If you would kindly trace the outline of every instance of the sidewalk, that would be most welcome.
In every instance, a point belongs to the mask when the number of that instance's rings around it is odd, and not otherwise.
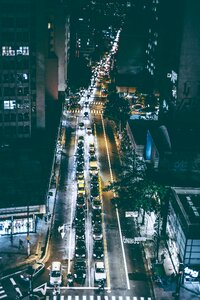
[[[139,226],[140,235],[147,238],[147,240],[144,244],[144,252],[148,267],[151,270],[152,274],[158,274],[158,278],[161,278],[161,280],[152,281],[152,286],[154,291],[155,299],[158,300],[170,300],[177,299],[174,297],[174,293],[176,290],[176,276],[178,268],[179,263],[176,256],[172,257],[168,248],[165,241],[161,240],[159,244],[158,263],[154,263],[156,254],[156,247],[155,242],[153,236],[154,234],[153,219],[151,223],[151,217],[148,217],[145,224]],[[200,299],[200,294],[199,285],[190,283],[184,283],[180,289],[180,294],[178,300],[195,300]]]
[[[47,244],[49,240],[49,234],[51,230],[52,223],[52,219],[56,197],[56,190],[54,196],[48,198],[49,208],[49,216],[52,216],[47,220],[47,216],[43,216],[41,220],[39,217],[37,221],[36,232],[34,233],[29,232],[30,240],[30,254],[28,257],[28,248],[27,233],[20,233],[14,234],[12,240],[11,239],[10,235],[4,235],[0,236],[0,278],[2,278],[8,274],[10,274],[18,268],[31,264],[37,261],[41,261],[45,260],[46,248]],[[61,155],[57,154],[56,157],[56,165],[55,174],[57,178],[59,174]],[[20,240],[24,241],[20,248]]]

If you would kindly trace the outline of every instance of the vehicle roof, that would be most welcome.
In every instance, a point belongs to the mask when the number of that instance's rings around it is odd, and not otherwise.
[[[99,268],[104,268],[104,262],[96,262],[96,267]]]

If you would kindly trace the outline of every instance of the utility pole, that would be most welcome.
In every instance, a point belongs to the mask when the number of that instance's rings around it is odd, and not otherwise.
[[[29,216],[29,204],[27,207],[27,238],[26,236],[27,242],[27,255],[30,256],[30,231]]]

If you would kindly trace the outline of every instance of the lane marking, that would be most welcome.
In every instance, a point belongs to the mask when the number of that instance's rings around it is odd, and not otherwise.
[[[133,297],[133,300],[137,300],[137,297]]]
[[[2,299],[8,296],[6,295],[8,294],[3,294],[5,295],[0,296],[0,299]]]
[[[126,279],[127,285],[127,289],[130,290],[130,284],[128,276],[128,272],[126,260],[124,246],[122,236],[120,221],[119,217],[118,208],[116,208],[116,212],[118,224],[119,231],[121,244],[122,251],[124,264],[125,270]],[[107,140],[106,135],[104,121],[102,115],[101,116],[102,124],[104,136],[106,147],[107,155],[108,159],[108,163],[110,172],[111,183],[113,183],[113,175],[111,167],[110,157],[109,153]]]
[[[75,300],[79,300],[79,296],[77,294],[75,297]]]
[[[19,293],[20,296],[22,296],[22,294],[19,288],[17,286],[15,289],[17,293]]]
[[[2,290],[1,289],[0,294],[2,294],[6,291]]]
[[[14,287],[16,284],[16,283],[14,279],[12,278],[10,278],[10,280]]]

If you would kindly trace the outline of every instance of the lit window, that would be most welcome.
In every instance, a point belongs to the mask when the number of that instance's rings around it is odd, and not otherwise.
[[[19,49],[16,50],[16,54],[19,55],[29,55],[29,47],[27,46],[20,46]]]
[[[4,110],[9,109],[15,109],[16,107],[16,101],[14,100],[5,100],[4,103]]]
[[[11,49],[13,48],[9,46],[2,46],[2,56],[15,56],[15,50]]]

